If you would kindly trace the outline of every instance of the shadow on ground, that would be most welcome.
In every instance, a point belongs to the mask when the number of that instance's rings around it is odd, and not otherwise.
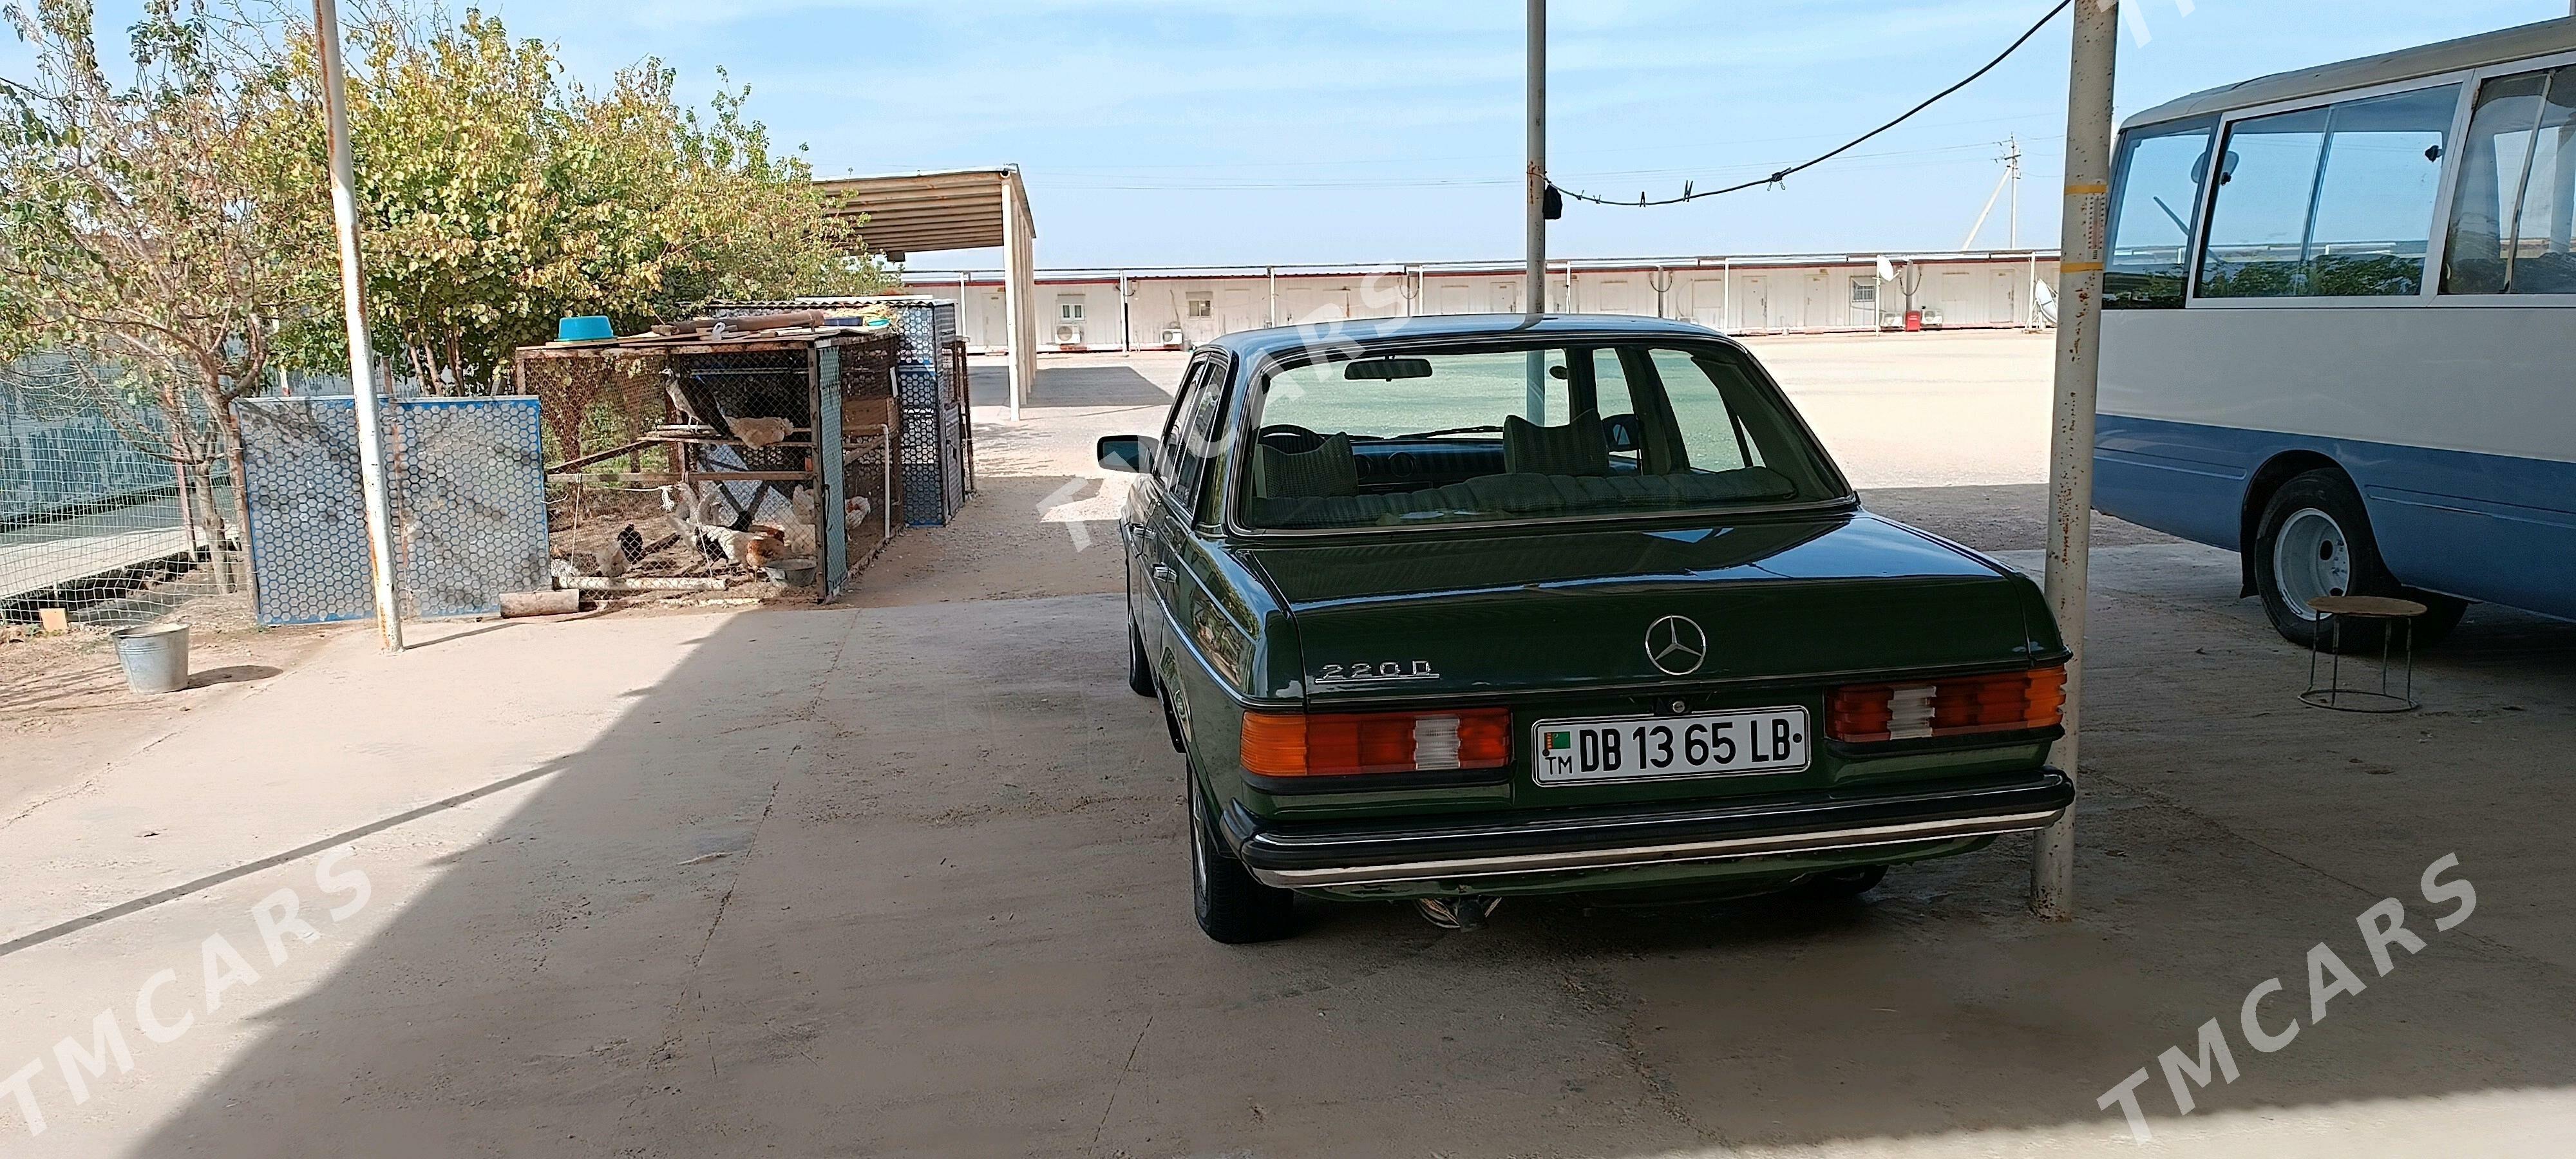
[[[1778,900],[1617,910],[1575,900],[1512,904],[1482,934],[1439,934],[1396,906],[1316,906],[1302,938],[1242,949],[1208,944],[1189,923],[1179,774],[1151,702],[1124,691],[1118,595],[729,618],[590,748],[558,761],[539,795],[486,843],[461,852],[328,982],[289,1004],[141,1150],[153,1156],[560,1154],[1655,1154],[1677,1149],[2046,1128],[2126,1148],[2098,1095],[2211,1017],[2231,1026],[2249,986],[2275,975],[2290,985],[2266,1010],[2306,1020],[2302,954],[2327,940],[2370,982],[2277,1055],[2237,1049],[2243,1080],[2200,1093],[2204,1110],[2305,1108],[2566,1086],[2576,1079],[2575,991],[2561,819],[2576,801],[2553,756],[2570,729],[2570,635],[2506,629],[2427,665],[2442,711],[2362,723],[2294,707],[2294,656],[2198,585],[2163,595],[2105,586],[2091,676],[2100,718],[2082,824],[2080,921],[2042,925],[2022,913],[2023,846],[1899,870],[1868,903],[1799,907]],[[2432,944],[2384,979],[2370,973],[2353,916],[2382,896],[2401,897]],[[2414,885],[2423,864],[2449,851],[2481,890],[2474,921],[2437,937]]]

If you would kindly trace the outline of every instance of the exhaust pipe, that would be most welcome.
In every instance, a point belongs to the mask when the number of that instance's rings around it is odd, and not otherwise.
[[[1502,898],[1490,896],[1465,896],[1452,898],[1417,898],[1417,908],[1423,918],[1434,926],[1448,930],[1473,931],[1484,927],[1489,917],[1501,904]]]

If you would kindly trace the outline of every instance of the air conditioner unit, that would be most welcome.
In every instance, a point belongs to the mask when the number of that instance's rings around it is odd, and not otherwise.
[[[1060,325],[1055,328],[1055,342],[1059,345],[1071,346],[1083,344],[1083,331],[1080,326]]]

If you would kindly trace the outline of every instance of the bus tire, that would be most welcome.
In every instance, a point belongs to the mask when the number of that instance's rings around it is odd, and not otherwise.
[[[2348,654],[2379,652],[2387,629],[2386,622],[2346,620],[2338,634],[2326,619],[2308,608],[2308,600],[2330,595],[2355,595],[2409,598],[2424,602],[2429,610],[2413,623],[2414,645],[2421,647],[2436,641],[2458,623],[2465,605],[2456,599],[2406,588],[2388,570],[2379,554],[2362,500],[2341,471],[2319,468],[2288,479],[2268,500],[2258,523],[2253,562],[2255,583],[2270,622],[2289,643]]]

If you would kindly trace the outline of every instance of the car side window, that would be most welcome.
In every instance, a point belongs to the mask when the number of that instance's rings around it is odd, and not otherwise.
[[[1204,394],[1207,362],[1193,363],[1186,371],[1181,389],[1168,416],[1154,464],[1154,474],[1167,491],[1175,490],[1184,457],[1185,435],[1199,398]]]
[[[1154,470],[1166,496],[1183,512],[1196,511],[1205,463],[1219,449],[1214,446],[1213,428],[1223,395],[1219,365],[1214,359],[1200,359],[1187,369],[1181,392],[1168,420]]]
[[[1174,459],[1176,476],[1168,491],[1179,509],[1193,521],[1196,517],[1207,471],[1207,463],[1224,450],[1217,430],[1224,394],[1222,376],[1216,363],[1202,362],[1196,375],[1183,437]]]

